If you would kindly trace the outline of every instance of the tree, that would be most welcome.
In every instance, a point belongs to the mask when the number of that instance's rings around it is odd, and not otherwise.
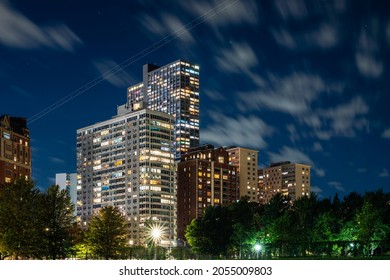
[[[185,236],[191,248],[194,252],[209,255],[215,257],[219,257],[226,256],[230,244],[230,240],[233,230],[229,212],[226,207],[220,206],[213,207],[211,206],[206,208],[203,217],[193,220],[190,225],[187,226]]]
[[[89,228],[86,234],[86,242],[89,247],[93,255],[99,258],[110,259],[118,259],[125,249],[128,231],[127,223],[125,218],[115,206],[108,206],[101,209],[98,214],[93,216],[89,224]]]
[[[72,229],[72,225],[74,220],[73,213],[74,206],[72,204],[70,198],[65,190],[60,190],[59,185],[53,185],[48,188],[43,198],[43,203],[44,209],[43,214],[43,218],[45,230],[45,237],[46,253],[51,259],[65,258],[72,245],[72,235],[71,237]]]
[[[364,250],[364,255],[372,255],[374,251],[379,245],[382,240],[387,236],[390,227],[382,222],[380,214],[378,210],[374,208],[371,202],[365,201],[363,205],[361,210],[357,213],[356,217],[357,235],[357,240],[363,242]]]
[[[238,257],[240,259],[243,257],[248,257],[252,254],[253,248],[257,240],[258,236],[258,229],[260,228],[259,215],[257,212],[260,209],[256,203],[250,203],[247,199],[243,199],[235,203],[231,204],[228,208],[231,216],[232,226],[233,231],[230,240],[231,246],[233,251]]]
[[[42,258],[42,250],[44,227],[42,223],[42,197],[32,181],[26,181],[21,178],[11,183],[7,183],[0,187],[0,246],[2,258],[6,256],[15,259]]]

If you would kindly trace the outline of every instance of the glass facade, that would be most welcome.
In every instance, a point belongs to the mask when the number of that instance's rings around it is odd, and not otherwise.
[[[173,116],[175,121],[174,128],[174,138],[175,158],[180,158],[180,155],[184,153],[191,147],[195,147],[199,146],[199,122],[200,118],[199,105],[199,66],[180,60],[179,60],[164,66],[160,67],[153,65],[144,65],[144,72],[143,83],[137,84],[128,88],[128,96],[127,107],[132,110],[136,110],[145,104],[147,108],[169,114]]]

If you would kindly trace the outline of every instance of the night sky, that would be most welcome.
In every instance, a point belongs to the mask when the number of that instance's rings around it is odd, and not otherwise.
[[[337,193],[342,196],[352,191],[363,192],[381,188],[390,192],[390,91],[390,4],[386,1],[303,1],[299,0],[261,1],[242,0],[218,1],[191,0],[183,1],[141,1],[119,0],[104,1],[38,0],[0,1],[0,113],[30,118],[31,145],[33,152],[33,178],[42,190],[54,183],[55,173],[76,172],[76,129],[112,118],[116,113],[116,106],[126,103],[126,88],[142,80],[142,64],[153,63],[161,66],[181,58],[200,65],[201,143],[211,143],[216,146],[234,145],[259,149],[259,167],[265,167],[271,162],[288,160],[312,165],[312,190],[322,197],[330,197]],[[48,114],[36,115],[57,102],[60,106],[55,106]],[[94,79],[97,85],[89,86]],[[101,75],[112,70],[112,74]],[[70,101],[61,102],[64,97]]]

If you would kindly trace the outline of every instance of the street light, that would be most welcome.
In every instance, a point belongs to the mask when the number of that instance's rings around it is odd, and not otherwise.
[[[254,249],[256,251],[257,259],[259,258],[259,252],[261,251],[262,247],[260,244],[255,244]]]
[[[152,241],[154,243],[155,249],[155,254],[154,259],[156,259],[157,253],[157,246],[163,238],[164,234],[164,227],[160,224],[152,224],[148,229],[148,239]]]

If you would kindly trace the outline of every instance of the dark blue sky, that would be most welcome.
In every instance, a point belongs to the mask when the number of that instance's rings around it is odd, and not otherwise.
[[[201,81],[201,142],[219,145],[236,145],[259,149],[259,166],[265,166],[271,162],[288,160],[312,165],[312,190],[325,198],[338,192],[341,196],[352,191],[362,192],[381,188],[390,192],[390,116],[389,112],[390,96],[389,88],[390,72],[390,7],[387,1],[304,1],[300,0],[258,1],[245,0],[211,1],[196,0],[180,1],[130,1],[120,0],[104,1],[38,0],[32,1],[20,0],[8,1],[0,0],[0,113],[30,118],[79,89],[104,73],[132,58],[123,69],[54,110],[30,123],[33,154],[33,176],[40,188],[44,189],[54,182],[55,172],[76,172],[76,129],[107,119],[116,114],[116,106],[126,102],[126,87],[141,81],[142,65],[148,62],[163,65],[178,59],[185,59],[200,65]]]

